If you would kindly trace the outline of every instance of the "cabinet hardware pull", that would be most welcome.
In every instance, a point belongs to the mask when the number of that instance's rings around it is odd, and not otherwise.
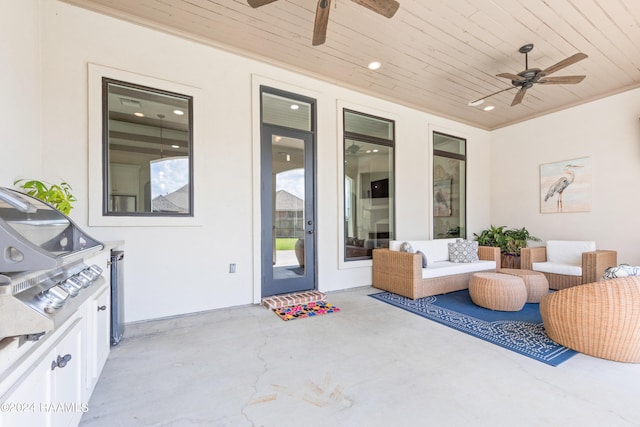
[[[51,366],[51,370],[53,370],[57,367],[62,368],[64,368],[67,364],[72,358],[71,354],[67,354],[64,356],[57,355],[57,360],[52,361]]]
[[[104,311],[108,308],[107,307],[106,305],[101,305],[103,306],[98,306],[97,310],[100,311]]]

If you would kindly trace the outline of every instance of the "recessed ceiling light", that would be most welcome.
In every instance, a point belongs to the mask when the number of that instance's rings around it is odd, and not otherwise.
[[[293,104],[289,107],[293,110],[295,110],[299,109],[299,105],[295,104]]]
[[[380,150],[376,149],[371,150],[375,153],[380,152],[378,151]]]
[[[143,113],[139,112],[135,112],[134,115],[138,117],[144,117],[145,115]]]
[[[484,99],[479,99],[481,100],[470,101],[468,104],[468,106],[473,106],[471,107],[478,106],[484,103]]]
[[[484,106],[484,111],[490,111],[494,109],[496,107],[492,105],[490,105],[485,107]]]
[[[184,115],[184,112],[182,110],[176,109],[177,110],[173,110],[173,112],[175,115],[179,115],[180,116]]]
[[[139,101],[131,99],[124,98],[120,98],[121,104],[128,107],[140,108],[141,107],[141,103]]]
[[[381,63],[377,61],[374,61],[368,64],[368,68],[371,70],[376,70],[380,68],[382,64]]]

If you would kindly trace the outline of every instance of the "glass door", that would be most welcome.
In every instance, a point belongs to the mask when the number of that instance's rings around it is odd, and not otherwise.
[[[261,215],[262,297],[316,289],[315,230],[315,100],[295,94],[261,86]]]
[[[263,263],[262,297],[288,293],[315,289],[315,236],[312,134],[290,129],[280,129],[266,124],[263,128],[262,143],[262,250]]]

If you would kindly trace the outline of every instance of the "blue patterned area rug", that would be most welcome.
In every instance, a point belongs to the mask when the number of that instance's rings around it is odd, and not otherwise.
[[[442,295],[427,297],[415,300],[388,292],[375,293],[369,296],[379,300],[476,337],[552,366],[556,366],[574,356],[576,352],[552,341],[545,333],[539,309],[539,304],[529,303],[519,312],[506,312],[489,310],[478,306],[473,303],[467,289]]]

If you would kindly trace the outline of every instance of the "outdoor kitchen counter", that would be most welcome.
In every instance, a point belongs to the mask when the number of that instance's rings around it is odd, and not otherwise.
[[[28,341],[24,336],[3,338],[0,342],[0,425],[4,427],[31,425],[78,425],[83,412],[87,412],[89,398],[99,377],[110,350],[110,272],[108,264],[111,250],[122,247],[124,242],[118,241],[105,243],[104,248],[83,261],[88,265],[96,264],[103,269],[102,276],[91,285],[81,291],[83,301],[71,316],[62,324],[35,341]]]

